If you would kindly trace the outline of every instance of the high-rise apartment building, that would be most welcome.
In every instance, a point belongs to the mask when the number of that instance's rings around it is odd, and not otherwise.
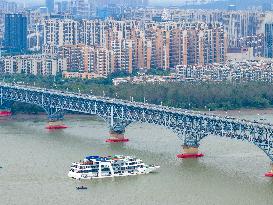
[[[11,1],[1,0],[0,1],[0,13],[16,13],[18,11],[18,7],[17,3]]]
[[[154,31],[156,32],[155,45],[153,54],[152,59],[154,69],[155,68],[165,69],[169,69],[170,67],[170,31],[168,30],[158,28]]]
[[[99,47],[101,48],[96,48],[92,54],[91,52],[90,61],[92,64],[93,69],[96,74],[101,77],[105,77],[107,76],[114,71],[114,56],[113,51],[109,50],[105,48]]]
[[[55,54],[57,52],[57,48],[66,45],[75,45],[79,43],[80,38],[78,24],[79,24],[77,21],[69,19],[56,19],[50,18],[52,19],[48,19],[43,22],[44,44],[43,49],[45,53]]]
[[[133,68],[138,68],[149,69],[151,68],[152,48],[152,40],[145,37],[145,33],[143,30],[137,29],[133,29],[131,35],[130,39],[131,38],[133,42]]]
[[[273,58],[273,23],[266,23],[265,26],[265,57],[269,58]]]
[[[52,13],[54,10],[54,2],[55,4],[54,0],[46,0],[46,7],[48,11],[48,13]]]
[[[67,71],[70,72],[87,72],[91,71],[91,69],[89,57],[90,54],[93,50],[93,48],[89,46],[81,44],[77,44],[79,45],[65,45],[59,48],[58,51],[58,57],[67,59]]]
[[[177,65],[202,65],[214,63],[224,63],[226,59],[226,52],[227,44],[226,40],[227,38],[222,26],[215,24],[193,24],[186,28],[177,28],[171,30],[170,45],[170,66],[174,67]]]
[[[69,2],[67,1],[61,0],[63,1],[56,2],[56,9],[57,13],[65,13],[69,11]]]
[[[5,17],[5,24],[4,43],[4,47],[10,52],[23,52],[27,50],[27,18],[21,14],[6,14]]]
[[[132,73],[133,69],[133,46],[134,42],[132,40],[128,39],[119,39],[111,42],[111,47],[113,52],[115,65],[115,70],[123,70],[129,73]]]

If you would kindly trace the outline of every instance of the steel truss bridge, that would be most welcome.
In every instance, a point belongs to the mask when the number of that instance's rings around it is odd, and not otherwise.
[[[50,120],[58,120],[62,118],[65,111],[71,111],[93,115],[96,115],[104,119],[108,124],[110,129],[118,133],[124,133],[127,126],[134,122],[147,123],[166,127],[176,133],[178,137],[182,140],[183,145],[197,147],[202,139],[210,135],[216,135],[216,136],[247,141],[254,144],[264,151],[269,158],[273,161],[273,129],[271,124],[260,123],[237,119],[230,117],[224,117],[197,112],[157,105],[144,103],[133,102],[117,99],[112,99],[104,97],[98,97],[89,95],[51,90],[28,86],[0,83],[0,109],[9,109],[13,102],[18,102],[36,105],[42,107],[48,115]]]

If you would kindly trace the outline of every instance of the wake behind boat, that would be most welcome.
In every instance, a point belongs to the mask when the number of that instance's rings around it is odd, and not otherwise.
[[[85,158],[83,162],[78,162],[72,163],[68,176],[75,179],[88,179],[103,178],[119,176],[130,176],[134,175],[147,174],[155,171],[161,166],[153,165],[148,165],[144,164],[141,160],[131,156],[116,155],[114,156],[103,157],[99,156],[89,156]]]

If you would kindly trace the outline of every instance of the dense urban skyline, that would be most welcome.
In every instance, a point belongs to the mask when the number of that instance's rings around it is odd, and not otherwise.
[[[273,49],[271,45],[273,37],[272,32],[272,14],[260,8],[247,10],[238,10],[233,6],[228,7],[227,10],[199,10],[180,8],[155,8],[147,7],[147,1],[115,1],[115,5],[108,1],[101,1],[97,0],[89,1],[64,1],[44,0],[45,7],[33,7],[27,13],[14,3],[3,3],[2,10],[6,19],[2,20],[5,29],[1,34],[3,42],[2,52],[5,56],[0,59],[1,70],[6,73],[23,73],[49,75],[56,75],[61,72],[63,77],[92,78],[106,77],[116,72],[124,72],[131,74],[141,69],[148,70],[152,69],[161,70],[175,69],[180,66],[204,66],[215,63],[224,65],[227,61],[254,60],[272,57]],[[20,12],[21,18],[25,19],[23,24],[12,16],[16,11]]]
[[[205,4],[208,3],[213,2],[213,4],[213,5],[210,4],[208,4],[208,6],[212,6],[213,9],[215,4],[217,6],[215,7],[224,8],[228,5],[232,4],[240,6],[238,7],[241,8],[245,8],[248,6],[255,5],[255,6],[259,5],[262,6],[264,2],[265,3],[273,3],[272,0],[262,0],[264,1],[256,0],[219,0],[215,1],[211,0],[201,0],[197,1],[193,0],[149,0],[150,5],[163,6],[179,6],[187,4],[197,4],[201,3]],[[24,3],[29,6],[32,5],[45,5],[45,0],[7,0],[7,1],[20,3]]]
[[[12,19],[5,27],[2,35],[4,39],[3,55],[18,54],[18,56],[2,58],[0,66],[5,73],[22,73],[49,75],[56,75],[61,72],[64,77],[92,78],[106,77],[116,72],[124,72],[131,74],[140,69],[151,70],[149,69],[169,70],[181,65],[206,65],[216,63],[223,64],[230,60],[246,59],[251,60],[271,56],[272,50],[271,44],[272,32],[265,26],[270,24],[271,13],[261,10],[250,10],[240,11],[233,7],[223,10],[190,10],[178,8],[149,8],[146,1],[133,2],[129,1],[116,1],[115,6],[107,1],[69,1],[55,2],[51,0],[47,0],[47,7],[34,8],[26,13],[22,11],[24,18],[28,18],[27,32],[16,32],[16,28],[20,28],[21,24]],[[19,38],[27,40],[27,49],[17,49],[10,46]],[[4,4],[3,11],[7,17],[10,12],[15,12],[20,8],[13,4]],[[9,40],[10,34],[14,34],[14,40]],[[138,7],[146,7],[144,10]]]

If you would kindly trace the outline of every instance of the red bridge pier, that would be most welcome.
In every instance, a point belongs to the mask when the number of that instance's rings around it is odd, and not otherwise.
[[[124,132],[118,132],[111,130],[110,129],[109,135],[110,133],[110,138],[106,140],[106,142],[111,143],[118,143],[123,142],[127,142],[130,140],[127,138],[125,138],[125,136]]]
[[[111,116],[109,120],[109,125],[110,130],[109,132],[110,138],[107,139],[106,142],[111,143],[120,143],[127,142],[130,140],[126,138],[125,137],[125,130],[127,125],[131,123],[130,122],[116,121],[114,120],[113,115],[114,111],[112,106],[111,108]]]
[[[48,115],[48,119],[49,119],[47,124],[45,128],[49,130],[53,130],[62,129],[69,128],[64,124],[63,120],[64,118],[64,114],[62,110],[61,110],[59,111],[58,111],[51,113]]]
[[[65,125],[62,120],[51,121],[51,119],[47,124],[45,128],[49,130],[53,130],[62,129],[68,128],[69,127]]]
[[[197,158],[202,157],[205,155],[201,153],[199,153],[198,146],[192,146],[186,145],[182,145],[182,153],[177,155],[177,158],[183,158],[181,159],[192,158]]]
[[[266,173],[265,174],[266,177],[273,177],[273,163],[271,163],[271,167],[272,167],[271,171],[270,171]]]
[[[0,117],[8,117],[12,115],[12,113],[10,109],[0,109]]]

